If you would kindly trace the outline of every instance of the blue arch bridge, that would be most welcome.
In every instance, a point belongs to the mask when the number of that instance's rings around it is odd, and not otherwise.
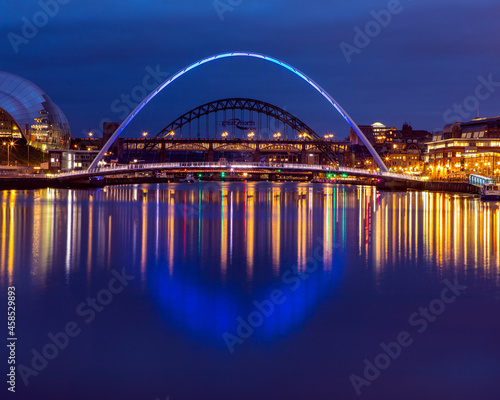
[[[341,174],[363,178],[371,178],[384,183],[397,184],[408,182],[419,182],[419,177],[389,172],[381,157],[354,121],[333,97],[309,77],[294,67],[280,60],[260,54],[245,52],[233,52],[220,54],[203,59],[182,69],[157,87],[133,110],[109,137],[88,169],[57,174],[55,178],[60,182],[81,180],[101,176],[126,174],[150,171],[177,172],[242,172],[246,174],[305,174]],[[121,133],[142,109],[157,95],[175,81],[190,71],[210,62],[230,57],[243,57],[259,59],[279,66],[291,72],[306,82],[327,100],[330,104],[347,122],[366,148],[374,162],[373,168],[367,169],[350,168],[345,166],[345,155],[349,142],[328,140],[319,136],[307,125],[289,113],[275,106],[258,100],[239,98],[223,99],[208,103],[189,111],[169,124],[154,137],[142,140],[119,138]],[[206,153],[205,161],[171,161],[174,152],[187,152]],[[123,158],[150,161],[121,165],[105,163],[103,159],[110,153]],[[239,152],[251,153],[250,158],[227,161],[226,157],[220,157],[221,152]],[[210,133],[210,126],[214,126],[214,132],[219,129],[219,119],[229,127],[221,139]],[[319,155],[320,163],[308,162],[307,157],[315,154]],[[251,123],[246,122],[245,113],[249,114]],[[262,114],[267,118],[265,123],[260,122]],[[253,113],[257,114],[258,122],[253,121]],[[276,157],[281,153],[286,153],[288,157]],[[206,129],[200,129],[204,118]]]
[[[102,147],[99,153],[90,166],[90,170],[96,169],[103,158],[108,152],[117,139],[123,131],[141,110],[157,95],[175,81],[187,73],[208,63],[227,58],[242,57],[258,59],[277,65],[293,73],[311,86],[329,102],[332,106],[348,123],[366,147],[381,172],[388,172],[387,168],[380,156],[375,150],[372,145],[354,121],[333,97],[309,77],[294,67],[282,61],[262,54],[245,52],[233,52],[215,55],[196,62],[184,68],[162,83],[145,98],[125,119]],[[303,133],[311,140],[318,139],[309,128],[287,116],[280,110],[273,109],[272,112],[275,116],[279,115],[278,119],[286,125],[295,128],[299,127],[304,129]],[[206,114],[210,113],[207,107],[202,107],[202,111],[192,111],[180,118],[176,125],[184,126],[186,120],[192,121],[193,115],[202,113]],[[335,157],[329,147],[322,144],[318,143],[319,149],[333,162]],[[265,107],[270,108],[270,104],[264,104],[261,102],[252,108],[257,108],[261,110]],[[168,126],[167,129],[160,133],[165,137],[165,132],[168,132]],[[233,111],[238,107],[232,106]],[[274,138],[279,139],[279,137],[273,136]],[[226,103],[225,109],[228,108]],[[177,123],[174,121],[173,126]]]

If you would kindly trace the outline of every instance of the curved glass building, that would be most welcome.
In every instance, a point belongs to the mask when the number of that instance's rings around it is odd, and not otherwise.
[[[11,136],[14,137],[22,135],[34,146],[44,149],[55,148],[67,148],[70,137],[70,127],[67,118],[58,106],[51,100],[49,96],[36,85],[29,81],[18,76],[5,72],[0,71],[0,114],[5,129],[0,129],[0,134],[6,136],[8,132],[7,127],[11,125]]]

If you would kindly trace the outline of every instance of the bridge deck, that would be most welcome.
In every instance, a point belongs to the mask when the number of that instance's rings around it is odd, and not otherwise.
[[[322,165],[282,163],[250,162],[229,162],[225,163],[215,162],[170,162],[166,163],[161,163],[147,164],[143,163],[124,165],[115,165],[111,164],[99,168],[61,173],[53,177],[63,179],[78,179],[96,176],[100,176],[143,171],[170,170],[186,170],[199,169],[214,170],[219,169],[239,171],[250,170],[268,170],[275,171],[279,170],[292,171],[296,171],[344,173],[355,176],[407,181],[417,181],[421,179],[414,176],[387,172],[371,171],[360,169],[344,167],[334,167]]]

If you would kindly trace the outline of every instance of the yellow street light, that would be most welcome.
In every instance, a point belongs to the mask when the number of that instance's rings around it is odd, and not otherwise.
[[[224,138],[228,137],[229,133],[226,131],[222,133],[222,137]]]
[[[5,145],[7,146],[8,154],[8,166],[10,166],[10,148],[14,146],[16,144],[12,141],[10,142],[3,142],[4,147]]]
[[[148,133],[147,131],[143,131],[142,134],[143,137],[145,137],[149,134]]]

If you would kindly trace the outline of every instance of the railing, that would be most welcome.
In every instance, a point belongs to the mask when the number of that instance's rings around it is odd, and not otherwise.
[[[109,164],[103,167],[93,169],[65,172],[54,176],[54,178],[61,178],[77,176],[85,177],[94,175],[105,174],[109,174],[113,172],[120,173],[132,172],[144,170],[178,169],[189,168],[217,168],[246,169],[250,168],[263,169],[277,169],[300,170],[327,172],[348,173],[376,178],[385,177],[404,180],[420,180],[420,178],[409,175],[395,173],[371,171],[360,169],[344,167],[332,167],[324,165],[298,164],[287,163],[253,162],[170,162],[166,163],[131,164],[127,165]]]
[[[48,177],[44,174],[32,174],[16,173],[12,173],[10,174],[0,175],[0,178],[46,178]]]

